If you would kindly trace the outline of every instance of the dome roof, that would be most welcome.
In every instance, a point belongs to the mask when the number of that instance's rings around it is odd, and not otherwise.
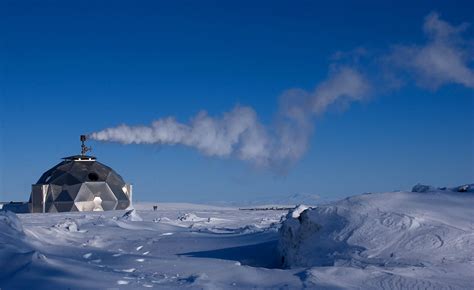
[[[64,158],[64,160],[52,168],[45,172],[33,186],[32,195],[29,197],[33,207],[33,195],[36,189],[41,191],[44,196],[45,204],[44,212],[98,210],[126,209],[130,204],[131,200],[131,189],[129,184],[126,184],[122,177],[111,168],[97,161],[95,157],[83,155],[77,155]],[[38,202],[41,202],[42,198],[38,198]]]
[[[40,177],[36,184],[32,184],[32,189],[29,201],[29,206],[30,212],[53,212],[111,210],[116,210],[125,209],[131,205],[132,195],[132,185],[125,183],[121,176],[109,167],[97,161],[95,157],[86,155],[85,154],[93,149],[84,145],[88,135],[81,135],[81,154],[63,158],[63,161],[47,171]]]
[[[95,160],[81,161],[69,159],[66,159],[44,173],[39,179],[36,184],[72,185],[87,182],[106,182],[110,185],[115,185],[121,188],[125,185],[125,183],[121,176],[111,168]]]

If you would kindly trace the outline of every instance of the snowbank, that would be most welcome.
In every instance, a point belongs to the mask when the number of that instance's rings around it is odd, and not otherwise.
[[[208,218],[203,218],[199,217],[193,213],[185,213],[187,214],[180,215],[178,218],[179,221],[186,221],[195,222],[210,221],[210,219]]]
[[[41,255],[35,251],[28,241],[23,229],[21,222],[15,214],[9,211],[0,211],[0,270],[0,281],[11,276],[16,272],[31,263],[33,259],[41,258]]]
[[[70,232],[75,232],[79,231],[79,227],[76,221],[72,219],[68,218],[67,219],[56,224],[54,227],[59,229],[62,230]]]
[[[296,218],[296,219],[300,217],[301,213],[308,209],[309,207],[305,205],[299,205],[294,208],[294,209],[289,212],[287,218],[290,217],[294,219]]]
[[[424,266],[446,266],[451,264],[466,263],[465,267],[474,269],[474,217],[472,213],[474,206],[474,195],[467,193],[473,187],[463,188],[455,192],[451,190],[436,190],[432,187],[422,188],[418,186],[416,192],[399,192],[359,195],[328,205],[307,209],[297,214],[289,213],[280,230],[279,249],[284,267],[304,267],[350,265],[358,267],[377,266],[391,267]]]
[[[135,209],[131,209],[124,213],[122,217],[119,218],[119,220],[124,221],[143,221],[143,220],[140,215],[139,215]]]
[[[434,192],[441,191],[446,192],[444,191],[459,192],[474,192],[474,184],[467,184],[451,188],[444,187],[438,188],[429,185],[417,184],[412,188],[412,192],[416,192],[420,193],[427,192]]]

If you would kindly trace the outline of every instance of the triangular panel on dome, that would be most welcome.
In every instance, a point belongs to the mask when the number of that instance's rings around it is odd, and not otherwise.
[[[96,174],[97,174],[98,178],[97,180],[89,180],[92,181],[106,181],[106,179],[109,173],[113,171],[111,168],[99,162],[94,162],[94,164],[92,164],[90,170]]]
[[[83,183],[94,193],[94,196],[100,196],[102,200],[107,201],[117,201],[117,199],[111,189],[106,182],[87,182]]]
[[[57,210],[59,212],[70,212],[74,204],[73,201],[69,201],[71,202],[54,202],[54,206]]]
[[[47,211],[47,212],[52,213],[57,213],[58,211],[53,203],[52,205],[51,203],[51,205]]]
[[[64,172],[64,173],[53,179],[48,183],[59,185],[72,185],[77,184],[82,182],[77,178],[72,175],[68,172]]]
[[[117,199],[112,191],[108,185],[104,182],[89,182],[85,184],[90,188],[90,190],[94,193],[95,197],[100,198],[102,206],[104,210],[114,210],[116,207],[117,203]]]
[[[109,186],[112,190],[118,200],[127,200],[129,199],[127,195],[124,191],[126,184],[120,176],[114,172],[110,172],[107,177],[106,181]]]
[[[75,200],[79,192],[82,185],[82,183],[78,183],[80,184],[71,185],[67,185],[63,186],[64,190],[68,190],[67,191],[72,200]]]
[[[48,189],[45,200],[46,203],[52,203],[54,201],[54,197],[52,192],[50,191],[50,187],[52,186],[48,186]]]
[[[70,171],[71,167],[72,169],[73,163],[64,161],[62,162],[56,167],[56,171],[59,172],[66,172]]]
[[[51,201],[49,202],[45,202],[45,212],[49,212],[51,207],[53,204],[53,202]]]
[[[103,201],[102,200],[101,205],[104,211],[105,210],[115,210],[117,206],[117,201]]]
[[[65,163],[64,161],[59,163],[44,173],[43,173],[37,182],[37,184],[47,184],[53,175],[58,173],[58,168],[65,164],[66,162]]]
[[[75,162],[71,162],[74,164],[68,172],[70,174],[75,178],[81,181],[82,182],[87,181],[87,176],[90,171],[90,168],[94,162],[77,161]]]
[[[47,192],[48,196],[47,199],[49,200],[50,198],[54,201],[60,194],[62,191],[62,186],[54,185],[55,184],[51,184],[48,186],[48,190]]]
[[[47,184],[51,183],[52,180],[56,179],[68,171],[72,164],[66,163],[67,162],[62,162],[60,163],[51,169],[51,173],[46,179],[42,180],[44,182],[39,182],[37,183],[42,183],[44,184],[49,183]]]
[[[94,193],[87,187],[85,183],[83,183],[80,188],[76,197],[74,200],[76,202],[81,202],[92,201],[94,197]]]
[[[70,196],[69,192],[65,189],[63,189],[60,194],[56,197],[54,201],[57,202],[70,202],[72,203],[74,199]]]

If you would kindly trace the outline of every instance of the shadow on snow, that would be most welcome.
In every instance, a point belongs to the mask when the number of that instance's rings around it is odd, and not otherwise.
[[[281,263],[277,249],[277,240],[273,241],[250,245],[226,248],[215,250],[192,252],[180,254],[181,255],[189,257],[204,258],[212,258],[217,259],[237,261],[244,265],[255,267],[261,267],[273,269],[276,268],[281,268]]]

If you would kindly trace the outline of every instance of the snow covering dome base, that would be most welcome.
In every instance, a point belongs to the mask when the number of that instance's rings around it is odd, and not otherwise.
[[[116,210],[125,209],[130,206],[132,194],[132,186],[124,182],[121,176],[116,173],[113,169],[97,161],[95,157],[80,155],[67,157],[63,161],[44,173],[40,178],[36,184],[32,185],[32,191],[30,196],[29,205],[30,212],[58,212],[81,211],[93,211]]]

